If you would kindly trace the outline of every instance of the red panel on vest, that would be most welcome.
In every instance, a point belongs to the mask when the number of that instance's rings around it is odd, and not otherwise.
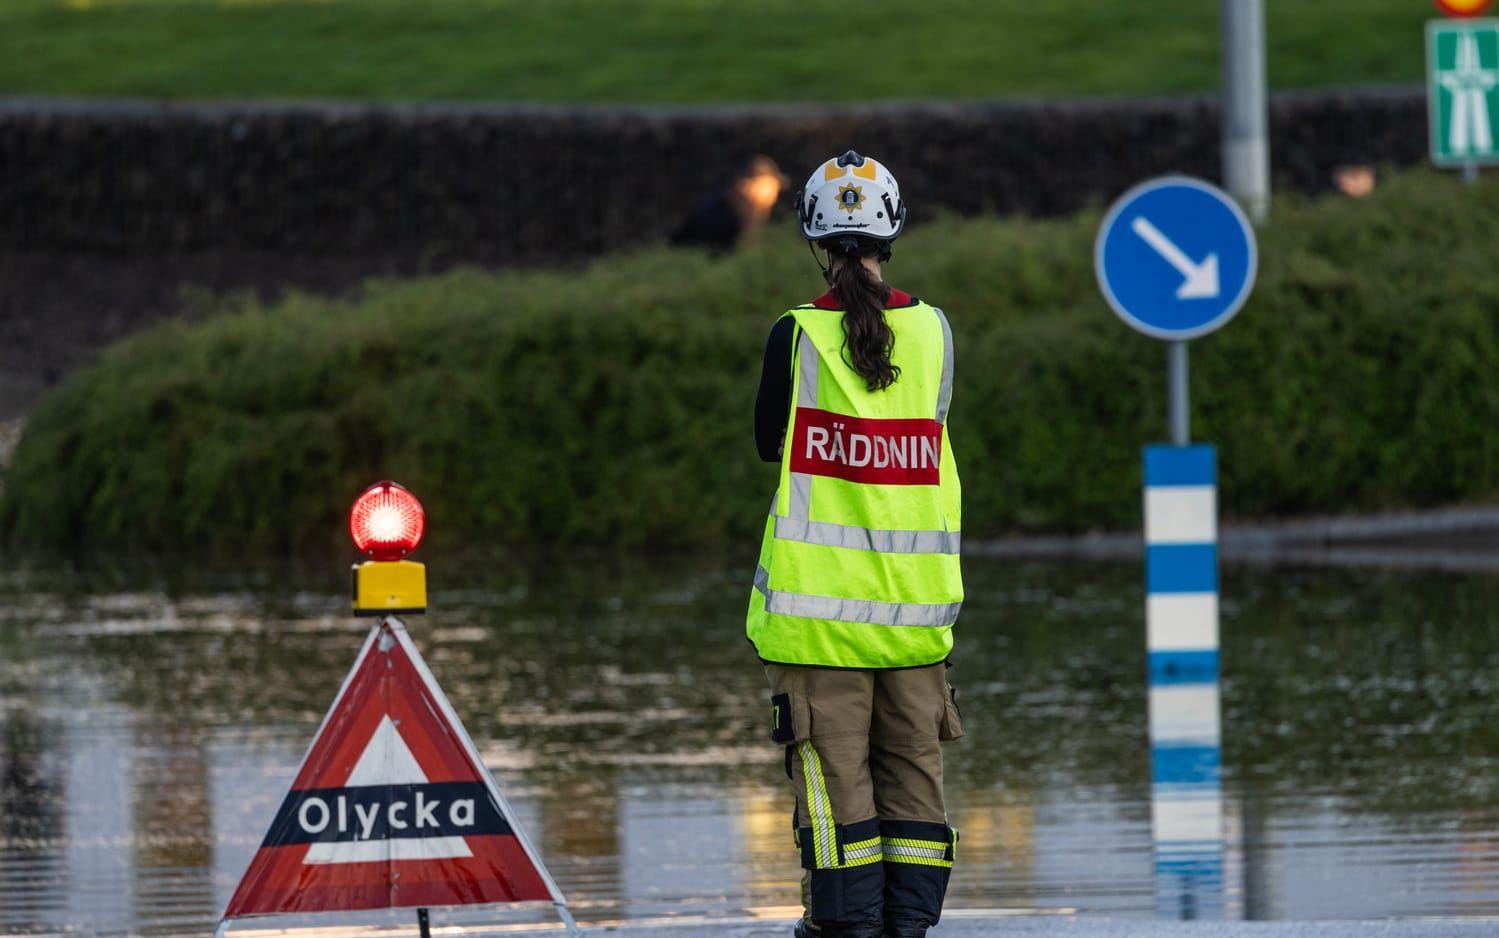
[[[528,853],[489,773],[476,757],[474,746],[400,623],[383,619],[373,629],[361,655],[332,706],[269,830],[226,910],[225,919],[254,915],[554,900],[541,865]]]
[[[851,417],[813,408],[797,408],[789,471],[837,478],[859,483],[887,485],[939,485],[942,424],[933,419],[876,419]]]

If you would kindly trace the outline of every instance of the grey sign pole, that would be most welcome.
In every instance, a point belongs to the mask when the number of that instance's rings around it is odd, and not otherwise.
[[[1221,0],[1222,17],[1224,138],[1223,153],[1225,188],[1243,205],[1255,223],[1262,223],[1268,215],[1270,196],[1268,121],[1266,75],[1264,0]]]
[[[1171,443],[1176,446],[1187,446],[1190,442],[1189,354],[1187,340],[1176,340],[1168,343],[1168,381],[1169,387],[1168,402]]]

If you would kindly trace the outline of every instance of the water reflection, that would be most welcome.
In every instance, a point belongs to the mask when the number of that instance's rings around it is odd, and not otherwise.
[[[1154,668],[1150,697],[1152,839],[1155,853],[1157,912],[1164,917],[1180,919],[1221,919],[1224,915],[1224,828],[1218,681],[1157,680]]]
[[[234,889],[366,629],[343,615],[339,582],[289,597],[166,585],[157,593],[93,592],[41,575],[4,581],[0,615],[0,932],[203,934]],[[415,637],[582,920],[697,914],[769,914],[796,904],[797,859],[789,844],[790,809],[775,752],[758,731],[764,680],[742,637],[743,576],[736,570],[608,566],[514,574],[503,584],[434,584],[434,614],[412,623]],[[1228,569],[1225,596],[1222,791],[1230,840],[1217,865],[1229,913],[1254,917],[1344,918],[1499,912],[1499,737],[1492,732],[1492,699],[1499,682],[1496,580],[1492,575]],[[969,737],[949,750],[950,809],[965,838],[951,893],[954,908],[1080,909],[1083,914],[1155,915],[1158,897],[1152,830],[1149,729],[1201,743],[1201,701],[1180,721],[1147,686],[1138,565],[1028,565],[999,561],[968,564],[970,592],[953,679],[963,688]],[[1184,879],[1176,900],[1202,915],[1211,900],[1201,877]]]
[[[63,782],[57,775],[56,743],[45,726],[29,708],[17,707],[6,712],[0,723],[0,849],[0,882],[7,885],[0,909],[11,909],[10,916],[0,911],[0,923],[10,920],[18,922],[42,912],[40,898],[44,885],[67,873],[68,865],[62,851]]]

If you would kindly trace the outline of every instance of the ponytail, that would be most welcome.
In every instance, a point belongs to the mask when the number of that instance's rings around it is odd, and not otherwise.
[[[830,288],[844,310],[843,323],[848,364],[865,380],[869,392],[885,390],[898,380],[900,369],[891,362],[895,337],[885,318],[884,307],[888,288],[873,276],[857,254],[845,252],[829,247],[830,260],[837,261],[829,275]]]

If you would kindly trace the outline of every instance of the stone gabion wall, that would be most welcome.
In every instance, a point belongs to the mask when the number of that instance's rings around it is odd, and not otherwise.
[[[876,155],[897,172],[916,216],[934,211],[1055,214],[1109,199],[1143,177],[1167,171],[1219,176],[1219,118],[1214,98],[886,105],[849,107],[765,106],[698,109],[303,104],[179,105],[119,102],[0,101],[0,247],[26,251],[161,253],[225,250],[347,255],[428,252],[518,261],[584,255],[665,235],[690,203],[709,192],[750,155],[769,154],[794,176],[848,146]],[[1421,89],[1394,88],[1277,95],[1271,107],[1276,184],[1311,192],[1325,187],[1339,164],[1409,165],[1424,159],[1426,106]]]

